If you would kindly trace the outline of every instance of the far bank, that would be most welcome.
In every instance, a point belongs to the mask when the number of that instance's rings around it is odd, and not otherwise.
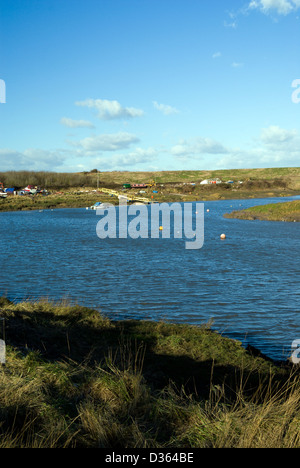
[[[255,206],[244,210],[237,210],[223,215],[227,218],[234,218],[248,220],[276,221],[289,222],[300,222],[300,200],[294,200],[296,201],[263,205],[259,206]]]
[[[93,205],[97,202],[109,202],[116,205],[118,201],[116,194],[129,197],[133,196],[146,198],[151,201],[171,203],[175,202],[208,201],[239,199],[286,197],[300,195],[300,168],[269,168],[267,169],[252,169],[205,171],[171,171],[149,172],[102,172],[95,170],[88,172],[73,174],[22,171],[16,172],[0,172],[0,183],[5,187],[12,187],[19,190],[26,185],[38,186],[49,195],[44,196],[40,193],[34,193],[24,196],[16,196],[10,195],[5,198],[0,198],[0,211],[11,211],[34,210],[61,208],[83,208]]]

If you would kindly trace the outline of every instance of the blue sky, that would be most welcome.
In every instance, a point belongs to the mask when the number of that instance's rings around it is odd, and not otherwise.
[[[6,83],[6,102],[0,104],[0,170],[45,170],[66,172],[96,169],[103,170],[189,170],[300,166],[300,150],[299,103],[291,96],[300,86],[293,88],[292,83],[300,78],[300,0],[35,0],[0,0],[0,79]]]

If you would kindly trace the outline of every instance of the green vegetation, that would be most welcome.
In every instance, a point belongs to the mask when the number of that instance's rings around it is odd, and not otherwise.
[[[57,448],[61,447],[80,448],[120,448],[275,447],[300,447],[300,398],[299,371],[288,364],[279,365],[245,350],[239,342],[222,337],[205,325],[201,327],[177,325],[160,322],[132,321],[111,322],[94,310],[64,303],[54,304],[44,301],[34,303],[26,302],[15,304],[2,297],[0,301],[0,316],[5,319],[5,338],[7,346],[7,365],[0,368],[0,448]]]
[[[244,210],[233,211],[233,212],[229,214],[225,214],[225,218],[234,218],[250,220],[260,220],[277,221],[296,222],[300,222],[300,200],[294,200],[296,201],[288,202],[271,204],[252,207]]]
[[[97,201],[118,203],[117,199],[101,192],[101,188],[113,189],[123,193],[140,195],[138,189],[124,191],[123,184],[130,183],[148,184],[154,181],[156,185],[147,188],[142,196],[150,198],[158,202],[175,202],[257,198],[280,197],[300,195],[300,168],[275,168],[273,169],[255,169],[204,171],[174,171],[152,172],[99,172],[95,169],[89,172],[77,174],[67,174],[40,172],[10,172],[0,173],[0,181],[7,187],[23,188],[28,184],[45,188],[52,193],[48,197],[43,195],[16,197],[11,195],[5,199],[0,198],[0,211],[30,210],[35,209],[64,208],[72,208],[91,206]],[[222,184],[199,185],[204,179],[222,179]],[[225,183],[230,180],[235,183]],[[154,189],[158,193],[153,193]]]
[[[28,185],[39,186],[48,189],[57,189],[75,187],[86,185],[87,179],[83,173],[59,173],[40,171],[41,172],[27,171],[8,171],[6,172],[0,172],[0,181],[7,187],[14,187],[21,189]]]

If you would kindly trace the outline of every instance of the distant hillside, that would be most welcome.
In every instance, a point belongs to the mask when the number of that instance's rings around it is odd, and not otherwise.
[[[255,169],[241,169],[223,170],[201,171],[168,171],[146,172],[131,172],[127,171],[103,172],[98,175],[102,183],[112,183],[116,184],[131,183],[148,183],[153,180],[157,183],[199,182],[205,179],[209,179],[218,178],[225,182],[229,180],[237,181],[242,180],[268,180],[272,179],[283,178],[289,181],[290,188],[295,189],[300,189],[300,167],[296,168],[277,168]],[[93,173],[89,177],[94,180],[97,180],[97,175]]]
[[[119,186],[125,183],[147,183],[154,181],[157,183],[178,183],[199,182],[205,179],[218,178],[225,182],[229,180],[238,181],[284,179],[287,183],[289,188],[295,190],[300,189],[300,167],[296,168],[277,168],[255,169],[241,169],[200,171],[168,171],[146,172],[113,171],[109,172],[97,172],[94,170],[89,172],[75,173],[60,173],[40,171],[39,172],[29,171],[14,171],[0,172],[0,181],[7,187],[24,187],[29,184],[36,185],[49,189],[56,189],[80,187],[92,187],[96,188],[98,184],[108,186]]]

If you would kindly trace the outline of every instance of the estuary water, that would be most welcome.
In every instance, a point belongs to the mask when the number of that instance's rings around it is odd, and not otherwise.
[[[72,302],[98,309],[112,320],[131,319],[161,320],[198,325],[212,321],[212,328],[226,336],[237,339],[245,346],[251,344],[273,359],[286,359],[290,354],[292,340],[300,339],[300,294],[299,279],[300,227],[299,223],[234,220],[223,218],[224,213],[260,204],[289,201],[300,197],[241,200],[226,200],[204,202],[204,246],[198,250],[186,250],[184,239],[126,239],[99,239],[96,234],[96,228],[99,218],[94,211],[83,209],[63,209],[1,213],[0,259],[2,268],[0,293],[15,301],[43,298],[54,300],[67,299]],[[226,234],[226,240],[219,240],[222,233]]]

